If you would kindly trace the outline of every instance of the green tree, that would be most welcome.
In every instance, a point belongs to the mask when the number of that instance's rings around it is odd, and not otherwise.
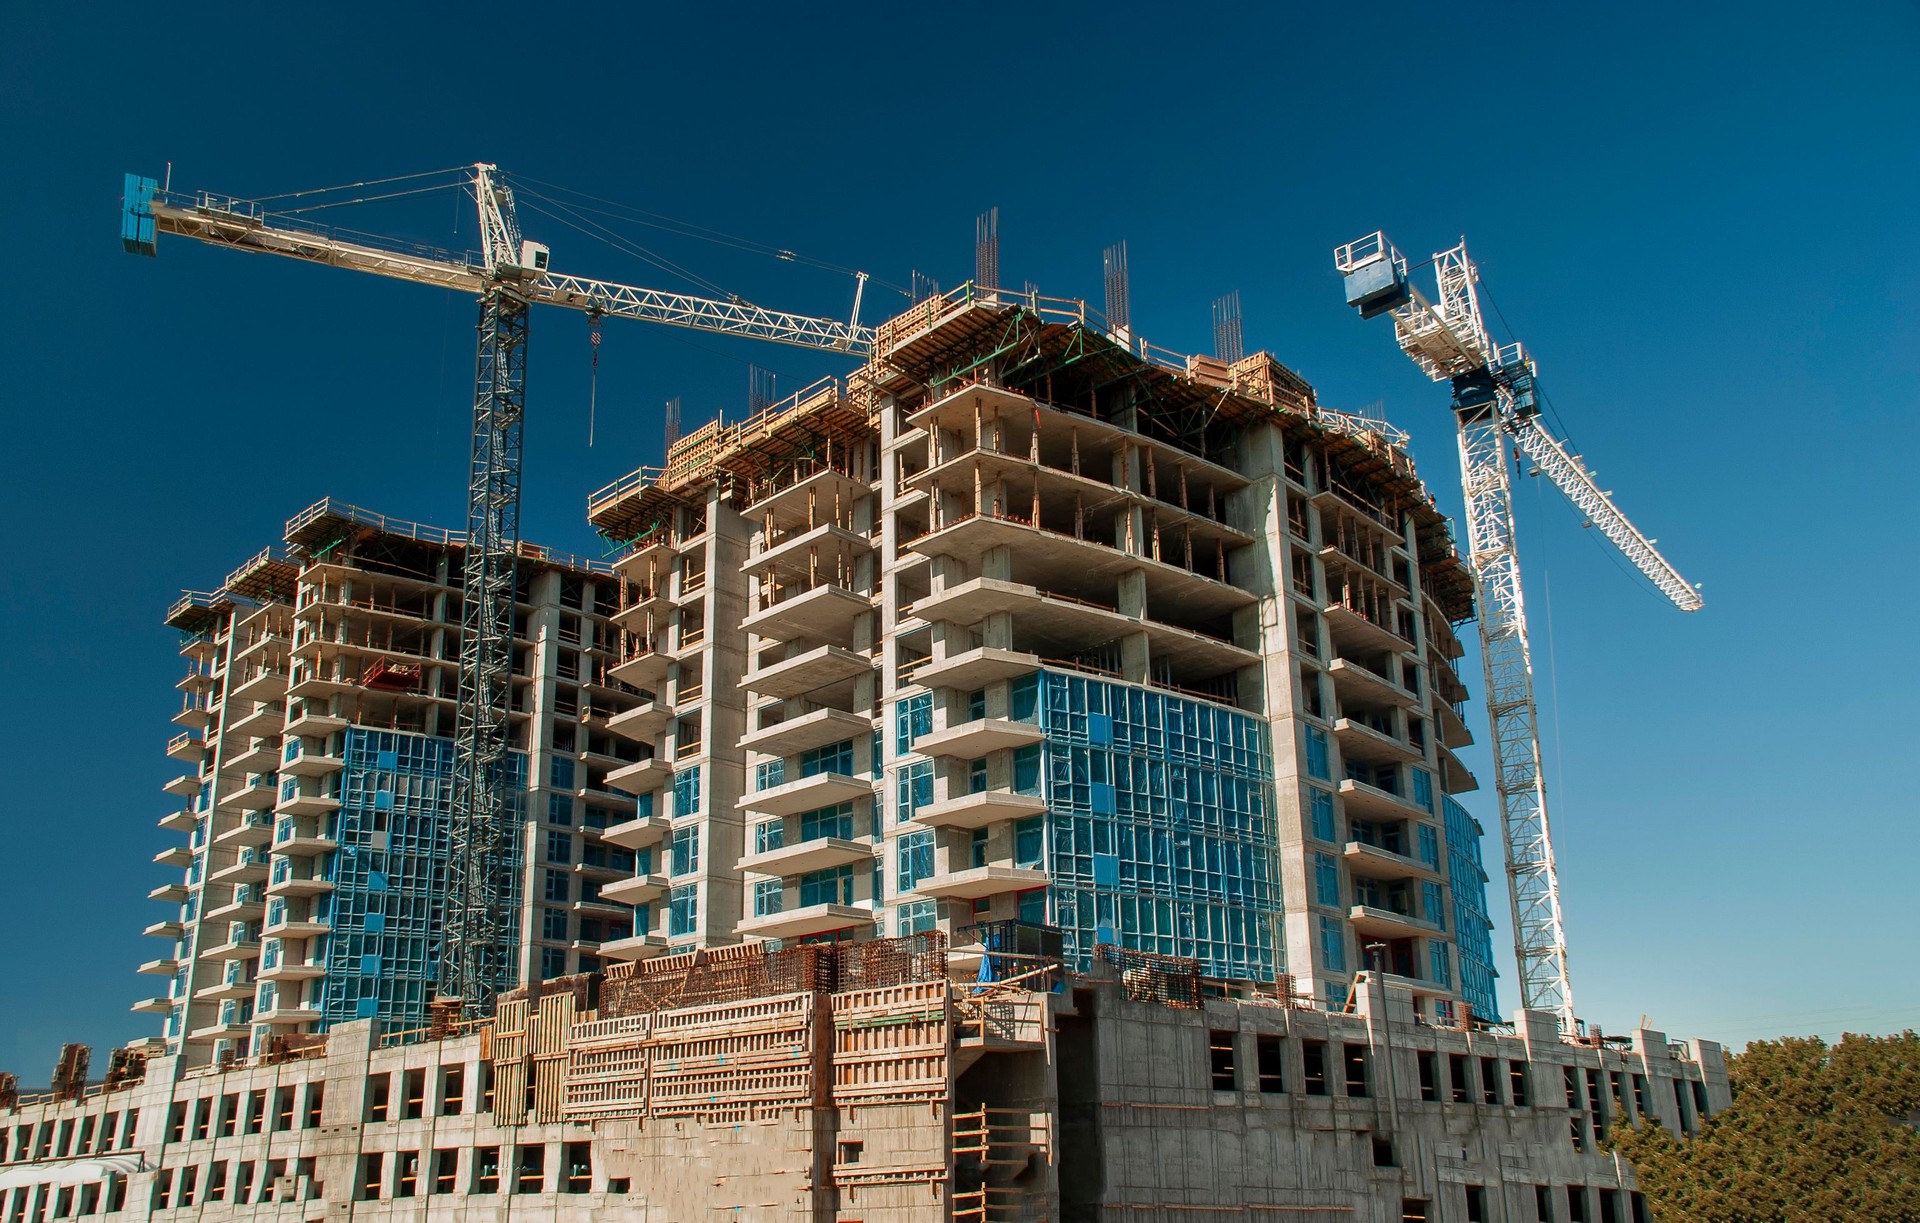
[[[1706,1121],[1694,1139],[1681,1141],[1656,1124],[1616,1132],[1614,1147],[1634,1165],[1653,1216],[1662,1223],[1920,1223],[1920,1037],[1910,1030],[1896,1037],[1846,1036],[1831,1047],[1817,1037],[1755,1042],[1728,1060],[1732,1106]]]

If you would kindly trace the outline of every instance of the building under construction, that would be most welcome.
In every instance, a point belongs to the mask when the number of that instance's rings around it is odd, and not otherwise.
[[[117,1051],[101,1085],[71,1051],[49,1098],[0,1100],[0,1219],[375,1216],[617,1212],[648,1220],[1541,1220],[1622,1223],[1646,1217],[1630,1169],[1602,1149],[1609,1127],[1651,1119],[1684,1133],[1729,1099],[1716,1045],[1565,1031],[1553,1014],[1523,1009],[1499,1024],[1476,822],[1455,626],[1473,615],[1473,584],[1395,429],[1318,406],[1311,387],[1265,353],[1231,361],[1166,354],[1071,302],[966,288],[929,299],[879,328],[866,366],[731,423],[714,421],[588,502],[611,564],[523,551],[515,630],[512,906],[493,1017],[468,1021],[431,998],[441,934],[433,873],[452,811],[443,781],[462,538],[322,503],[290,522],[285,543],[170,617],[188,636],[182,811],[162,822],[188,840],[160,857],[185,875],[156,894],[182,913],[150,931],[169,940],[164,1036]]]

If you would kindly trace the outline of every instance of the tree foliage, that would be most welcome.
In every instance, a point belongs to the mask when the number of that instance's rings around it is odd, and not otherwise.
[[[1633,1164],[1652,1214],[1661,1223],[1920,1223],[1920,1037],[1910,1030],[1896,1037],[1845,1036],[1831,1047],[1817,1037],[1755,1042],[1727,1062],[1733,1104],[1705,1122],[1693,1140],[1679,1140],[1656,1124],[1616,1132],[1615,1148]]]

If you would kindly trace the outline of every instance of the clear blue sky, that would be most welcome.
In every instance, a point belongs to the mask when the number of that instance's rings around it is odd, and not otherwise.
[[[951,286],[969,275],[975,213],[1000,206],[1003,280],[1097,300],[1102,246],[1129,241],[1136,330],[1175,351],[1208,350],[1210,299],[1240,289],[1248,341],[1299,368],[1335,407],[1385,403],[1450,511],[1459,500],[1445,396],[1343,306],[1330,248],[1381,227],[1418,258],[1469,234],[1495,296],[1592,466],[1708,597],[1704,613],[1682,616],[1624,575],[1550,488],[1519,492],[1576,993],[1591,1021],[1726,1038],[1907,1027],[1920,1012],[1912,939],[1917,853],[1914,471],[1920,20],[1912,4],[1528,6],[1466,18],[1456,6],[1345,6],[1323,19],[1268,5],[1202,20],[1123,5],[896,7],[857,21],[833,6],[468,6],[460,21],[416,18],[405,5],[183,14],[143,6],[19,3],[0,16],[5,464],[0,489],[9,553],[0,573],[0,739],[11,790],[0,842],[0,1065],[42,1082],[63,1039],[106,1046],[156,1029],[126,1006],[164,984],[132,969],[165,949],[137,931],[162,913],[143,893],[175,873],[147,861],[176,838],[157,829],[180,663],[162,611],[182,586],[208,588],[322,494],[428,521],[458,523],[472,342],[472,303],[430,290],[170,241],[155,262],[121,254],[115,219],[122,172],[174,170],[174,185],[251,197],[492,159],[513,171],[905,283],[916,267]],[[785,390],[835,366],[813,355],[611,323],[603,346],[597,444],[588,449],[586,323],[555,312],[536,319],[525,523],[530,539],[591,552],[584,494],[659,453],[661,402],[682,395],[689,425],[745,400],[749,360],[778,370]],[[843,315],[853,296],[847,277],[637,229],[631,236],[732,291],[785,308]],[[572,231],[527,220],[564,269],[674,288],[691,286]],[[447,199],[339,219],[446,245],[470,241],[473,221]],[[902,301],[870,288],[867,321]]]

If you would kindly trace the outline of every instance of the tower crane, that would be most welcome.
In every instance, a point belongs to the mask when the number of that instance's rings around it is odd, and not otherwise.
[[[552,271],[548,246],[523,237],[511,187],[493,164],[478,163],[461,172],[478,214],[481,248],[477,257],[359,235],[349,239],[253,201],[204,193],[173,193],[154,179],[128,173],[122,207],[122,244],[132,253],[154,256],[159,233],[466,292],[479,298],[479,319],[468,486],[452,816],[437,987],[441,999],[457,999],[467,1016],[490,1014],[511,953],[506,896],[508,718],[530,307],[541,303],[583,311],[593,318],[628,318],[864,357],[874,333],[858,323],[865,274],[857,274],[853,317],[847,322],[762,309],[751,304],[664,292]]]
[[[1348,302],[1365,318],[1390,315],[1400,347],[1434,381],[1449,381],[1456,424],[1504,846],[1523,1007],[1557,1013],[1564,1032],[1574,1032],[1575,1018],[1558,881],[1541,761],[1530,649],[1515,534],[1507,454],[1510,443],[1550,477],[1576,507],[1681,611],[1699,611],[1703,599],[1614,504],[1583,464],[1540,420],[1535,364],[1518,342],[1500,346],[1489,337],[1477,298],[1478,269],[1468,256],[1465,242],[1435,255],[1437,298],[1431,302],[1409,282],[1407,261],[1382,232],[1336,248],[1335,265],[1344,277]]]

